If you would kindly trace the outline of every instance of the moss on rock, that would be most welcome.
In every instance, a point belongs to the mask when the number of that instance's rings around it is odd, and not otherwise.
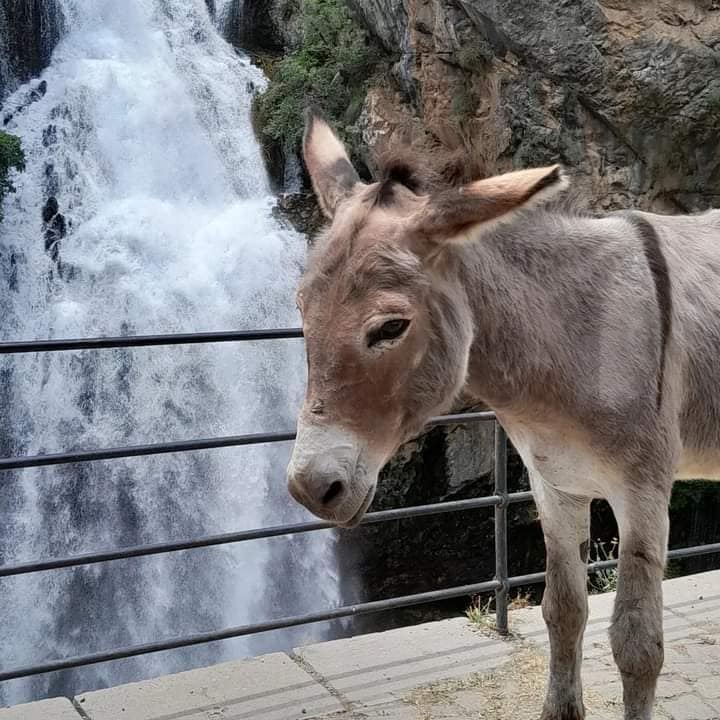
[[[24,169],[24,154],[22,150],[20,139],[17,137],[0,131],[0,221],[2,218],[2,202],[6,193],[14,190],[12,182],[10,178],[10,170],[15,169],[20,171]]]

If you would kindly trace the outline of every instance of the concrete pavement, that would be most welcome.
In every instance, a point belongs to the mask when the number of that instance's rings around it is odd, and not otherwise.
[[[0,720],[477,720],[537,720],[545,686],[547,638],[539,607],[513,611],[510,616],[512,637],[501,639],[487,627],[473,625],[463,617],[297,648],[289,654],[278,653],[88,693],[72,699],[57,699],[0,710]],[[720,571],[665,581],[666,664],[659,686],[655,717],[665,720],[720,720]],[[590,597],[591,614],[585,639],[584,681],[589,719],[606,720],[621,718],[621,689],[606,635],[614,597],[612,593]]]

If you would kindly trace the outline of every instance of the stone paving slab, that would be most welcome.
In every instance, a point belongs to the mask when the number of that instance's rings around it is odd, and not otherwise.
[[[254,659],[229,663],[93,692],[79,696],[76,701],[89,720],[295,720],[315,718],[319,715],[343,709],[343,705],[285,654],[275,653]]]
[[[81,717],[75,709],[70,700],[63,698],[56,698],[43,701],[6,708],[0,709],[0,720],[81,720]]]
[[[509,649],[507,642],[496,636],[483,636],[464,617],[448,620],[307,646],[295,650],[297,657],[325,679],[329,685],[350,702],[368,707],[401,699],[414,688],[434,682],[466,676],[471,673],[486,671],[507,661]]]

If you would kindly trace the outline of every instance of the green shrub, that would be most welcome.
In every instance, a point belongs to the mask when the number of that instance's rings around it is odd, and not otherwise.
[[[0,131],[0,221],[2,218],[2,202],[6,193],[14,190],[9,174],[11,169],[24,170],[24,156],[19,138]]]
[[[353,20],[342,0],[302,0],[300,8],[301,42],[298,48],[269,67],[270,83],[266,92],[257,98],[255,105],[255,118],[263,144],[279,143],[286,153],[300,149],[303,127],[303,110],[309,106],[316,106],[330,119],[344,138],[348,141],[349,127],[359,116],[366,93],[368,82],[384,58],[381,52],[371,43],[365,31]]]

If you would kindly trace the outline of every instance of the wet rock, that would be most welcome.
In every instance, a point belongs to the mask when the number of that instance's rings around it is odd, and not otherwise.
[[[42,98],[46,94],[47,90],[47,81],[43,80],[31,91],[30,95],[31,101],[34,102]]]
[[[41,73],[48,65],[53,51],[64,31],[64,18],[56,0],[0,0],[0,102],[20,84]],[[44,95],[46,86],[38,91]]]
[[[4,114],[3,121],[4,126],[7,126],[17,114],[23,113],[28,106],[44,97],[47,91],[47,82],[43,80],[33,88],[26,92],[14,109],[9,111]]]
[[[307,235],[310,242],[314,236],[323,225],[324,219],[313,193],[298,192],[296,193],[284,193],[279,196],[276,211],[279,216],[289,221],[294,228],[299,232]]]
[[[43,131],[42,143],[44,147],[48,147],[57,143],[57,125],[51,124],[46,127]]]
[[[253,53],[275,54],[296,47],[299,43],[301,29],[299,21],[299,0],[233,0],[225,14],[223,31],[227,40],[241,50]]]
[[[50,196],[43,207],[42,212],[44,243],[45,250],[50,256],[53,261],[59,264],[60,260],[60,248],[61,240],[67,235],[67,225],[65,217],[59,210],[59,205],[57,200],[54,196]]]
[[[46,195],[51,197],[55,195],[59,192],[60,181],[58,172],[57,172],[53,163],[48,161],[45,165],[44,170],[44,176],[45,176],[43,188]]]

